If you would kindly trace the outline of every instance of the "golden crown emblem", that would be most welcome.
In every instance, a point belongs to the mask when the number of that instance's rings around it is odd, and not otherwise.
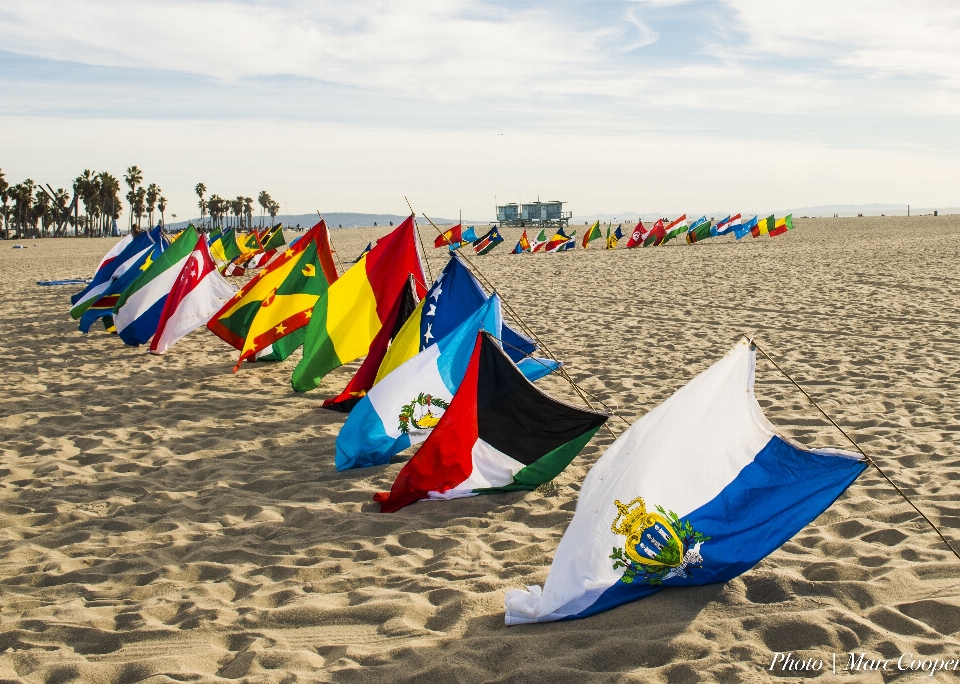
[[[638,546],[651,552],[659,551],[667,543],[674,542],[683,556],[684,546],[669,520],[657,512],[648,512],[643,497],[636,497],[628,504],[624,504],[618,500],[614,501],[618,514],[611,526],[612,532],[626,537],[625,552],[635,563],[650,567],[674,567],[679,563],[667,563],[649,555],[642,555],[637,551]],[[657,526],[658,533],[655,537],[651,530]],[[650,538],[645,543],[644,532]]]

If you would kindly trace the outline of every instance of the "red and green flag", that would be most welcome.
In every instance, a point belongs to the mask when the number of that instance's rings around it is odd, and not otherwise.
[[[544,251],[549,252],[561,251],[561,248],[569,241],[570,237],[565,234],[561,227],[554,236],[550,240],[545,243]]]
[[[774,237],[782,234],[794,228],[792,214],[777,220],[776,221],[774,229],[769,232],[769,237]]]
[[[770,231],[775,229],[775,215],[771,215],[768,217],[757,222],[757,225],[750,229],[754,238],[764,235],[769,235]]]
[[[589,229],[585,234],[582,241],[582,247],[586,249],[591,241],[604,237],[603,236],[600,227],[599,219]],[[608,227],[608,234],[609,232],[609,225]]]

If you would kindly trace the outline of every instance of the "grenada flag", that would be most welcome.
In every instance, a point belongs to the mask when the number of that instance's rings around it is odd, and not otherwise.
[[[309,321],[304,334],[303,357],[293,372],[292,385],[297,392],[315,389],[327,373],[345,363],[365,356],[411,274],[414,278],[419,299],[426,293],[425,278],[417,245],[415,220],[412,214],[392,232],[381,239],[318,298],[312,310],[307,312]]]
[[[586,249],[588,247],[589,243],[596,239],[602,238],[603,236],[599,226],[599,220],[597,220],[584,235],[582,243],[582,247]]]
[[[834,449],[807,449],[779,435],[764,415],[754,395],[755,350],[744,340],[725,356],[631,426],[600,457],[584,479],[574,515],[559,544],[545,584],[505,593],[505,620],[508,625],[585,617],[650,595],[665,587],[681,587],[725,582],[751,569],[829,507],[867,467],[862,455]]]

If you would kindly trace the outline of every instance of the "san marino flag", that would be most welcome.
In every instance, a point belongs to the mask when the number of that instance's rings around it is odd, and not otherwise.
[[[833,449],[807,450],[778,435],[763,414],[753,394],[755,352],[745,340],[724,357],[630,427],[607,450],[585,477],[574,517],[560,542],[544,586],[506,592],[505,619],[507,625],[585,617],[655,593],[662,588],[725,582],[749,570],[828,508],[867,466],[861,455]]]
[[[424,441],[438,422],[464,377],[479,331],[484,330],[499,335],[502,324],[500,298],[495,294],[451,333],[404,363],[372,387],[353,409],[337,437],[335,465],[338,470],[386,464],[394,455],[413,445]]]

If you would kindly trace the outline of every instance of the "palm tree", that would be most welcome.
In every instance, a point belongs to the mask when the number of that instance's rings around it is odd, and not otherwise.
[[[148,217],[148,223],[152,230],[153,225],[153,214],[156,203],[161,191],[159,187],[155,183],[151,183],[147,188],[145,195],[146,206],[146,210]]]
[[[204,183],[200,181],[195,187],[195,191],[199,198],[199,202],[198,205],[201,211],[201,227],[203,226],[204,216],[207,204],[204,200],[204,195],[206,191],[206,187]]]
[[[235,200],[231,201],[231,209],[236,218],[236,226],[239,231],[242,225],[240,219],[243,214],[244,208],[244,198],[241,196],[237,196]]]
[[[103,213],[103,227],[101,233],[104,234],[109,227],[111,220],[115,220],[119,217],[122,207],[118,194],[120,189],[119,181],[108,172],[103,172],[97,176],[100,186],[101,206]]]
[[[271,226],[275,224],[275,218],[279,212],[280,206],[278,202],[271,200],[268,207],[268,212],[271,217]]]
[[[217,226],[222,230],[222,224],[220,221],[223,211],[223,206],[224,200],[214,193],[206,203],[211,219],[212,227]]]
[[[145,212],[145,199],[146,193],[145,188],[141,187],[136,190],[133,210],[136,216],[137,222],[136,228],[138,233],[141,228],[141,218]]]
[[[9,231],[7,209],[9,198],[9,183],[5,180],[5,175],[0,168],[0,199],[2,199],[3,213],[3,220],[5,239],[9,239]]]
[[[127,198],[130,203],[131,208],[130,225],[131,231],[133,231],[133,221],[134,211],[133,207],[137,197],[137,188],[143,179],[143,172],[135,165],[127,168],[127,173],[124,177],[125,182],[129,187],[131,191],[127,194]],[[139,224],[136,231],[139,232]]]
[[[157,204],[157,207],[161,213],[161,223],[165,229],[164,213],[167,205],[166,200],[163,196],[159,196]]]
[[[272,199],[268,193],[265,190],[260,192],[257,199],[261,207],[261,230],[263,227],[263,220],[264,212],[266,212]]]
[[[66,236],[67,210],[67,204],[70,196],[68,192],[62,188],[58,188],[53,195],[56,208],[56,225],[56,233]]]
[[[247,227],[248,231],[252,230],[252,225],[253,199],[248,197],[244,199],[244,213],[246,217],[247,221]]]

